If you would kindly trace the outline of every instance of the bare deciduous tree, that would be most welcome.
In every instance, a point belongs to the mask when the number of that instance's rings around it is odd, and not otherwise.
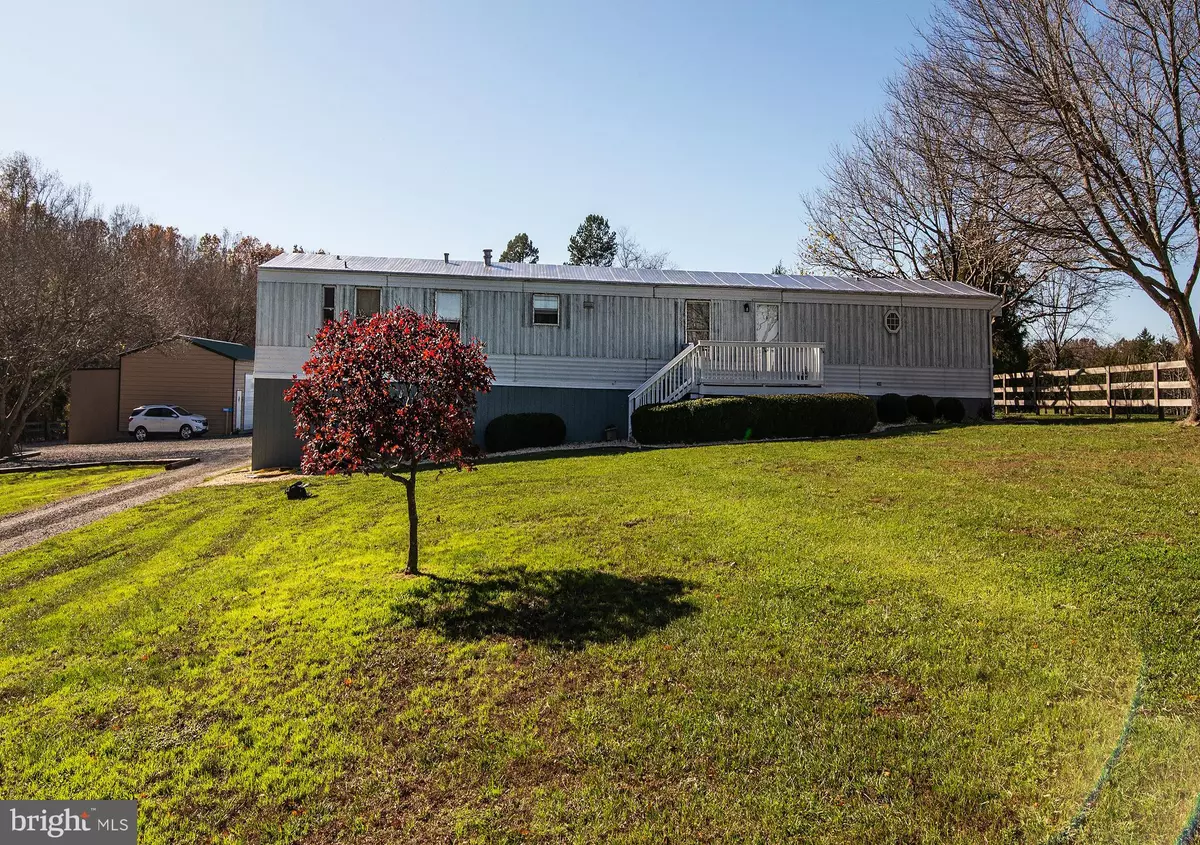
[[[11,454],[28,418],[64,387],[72,369],[111,362],[125,349],[182,333],[252,344],[254,340],[257,266],[282,251],[253,237],[208,234],[198,239],[186,238],[175,229],[144,222],[133,209],[118,208],[105,220],[91,204],[86,188],[65,186],[60,177],[21,152],[0,160],[0,347],[0,455]]]
[[[930,72],[917,60],[904,76],[889,85],[887,107],[881,116],[856,130],[854,145],[834,151],[823,189],[803,199],[809,218],[809,236],[800,244],[800,257],[832,272],[962,282],[1000,296],[1003,309],[993,325],[993,356],[997,372],[1023,370],[1028,366],[1023,346],[1028,323],[1046,317],[1045,309],[1055,301],[1037,293],[1056,267],[1046,257],[1073,255],[1073,249],[1044,235],[1032,236],[995,209],[1011,192],[1007,179],[976,164],[953,139],[978,131],[971,114],[946,110],[931,95]]]
[[[969,160],[986,176],[1005,181],[1006,191],[991,198],[990,211],[1014,226],[1023,236],[1067,245],[1066,257],[1083,256],[1131,279],[1170,316],[1186,363],[1194,401],[1185,421],[1200,424],[1200,333],[1191,300],[1200,270],[1200,3],[1169,0],[1112,0],[1104,5],[1076,0],[949,0],[948,10],[936,16],[927,34],[927,54],[921,62],[940,110],[959,121],[969,120],[973,131],[954,136],[957,157]]]
[[[1033,365],[1054,369],[1065,366],[1064,354],[1069,345],[1085,335],[1098,333],[1106,321],[1106,311],[1112,292],[1112,286],[1101,276],[1058,269],[1048,275],[1044,282],[1034,291],[1034,313],[1029,322],[1033,335]]]
[[[670,255],[669,251],[652,252],[643,247],[626,225],[615,230],[617,240],[616,257],[617,266],[633,269],[673,269],[674,265],[670,261]]]
[[[18,153],[0,161],[0,327],[0,456],[10,456],[29,416],[64,385],[72,369],[93,364],[118,351],[126,329],[121,324],[128,291],[109,225],[94,213],[85,189],[65,186],[57,174],[45,171],[35,160]]]
[[[131,278],[136,281],[139,294],[134,304],[140,309],[141,324],[149,327],[143,342],[180,333],[253,344],[256,307],[256,273],[258,265],[281,252],[279,248],[247,236],[206,234],[198,239],[187,238],[174,228],[139,222],[126,228],[120,246]]]
[[[925,75],[914,69],[888,87],[888,103],[883,115],[857,129],[852,147],[835,149],[823,189],[803,199],[809,222],[809,236],[801,246],[801,254],[810,262],[837,273],[962,281],[1000,295],[1006,310],[1017,308],[1044,276],[1044,268],[1028,261],[1033,252],[1014,228],[994,215],[989,197],[1003,193],[996,179],[983,178],[949,141],[954,135],[971,131],[968,119],[956,121],[929,101]]]

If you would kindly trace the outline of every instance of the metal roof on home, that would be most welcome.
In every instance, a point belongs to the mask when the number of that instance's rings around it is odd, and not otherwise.
[[[480,278],[495,280],[571,282],[745,288],[826,292],[964,297],[997,299],[993,295],[962,283],[880,277],[863,278],[846,276],[787,275],[677,270],[646,270],[611,267],[493,262],[489,265],[479,261],[371,257],[307,253],[284,253],[263,264],[267,269],[357,272],[431,277]]]

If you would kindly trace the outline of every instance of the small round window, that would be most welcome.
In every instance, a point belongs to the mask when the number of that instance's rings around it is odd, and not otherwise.
[[[888,310],[885,315],[885,326],[888,332],[893,334],[898,333],[901,327],[901,317],[898,311],[894,310]]]

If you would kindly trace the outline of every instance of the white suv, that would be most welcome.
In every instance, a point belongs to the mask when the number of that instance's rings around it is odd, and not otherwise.
[[[128,431],[137,441],[146,441],[151,434],[174,434],[185,440],[189,439],[194,435],[204,435],[208,429],[206,417],[192,414],[180,406],[164,405],[146,405],[135,408],[128,419]]]

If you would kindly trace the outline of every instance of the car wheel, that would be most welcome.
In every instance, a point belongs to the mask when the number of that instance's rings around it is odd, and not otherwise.
[[[140,442],[145,442],[148,438],[148,432],[146,428],[138,426],[133,433],[135,439]]]
[[[193,431],[191,426],[185,424],[181,428],[179,433],[181,440],[188,440],[191,438]]]

